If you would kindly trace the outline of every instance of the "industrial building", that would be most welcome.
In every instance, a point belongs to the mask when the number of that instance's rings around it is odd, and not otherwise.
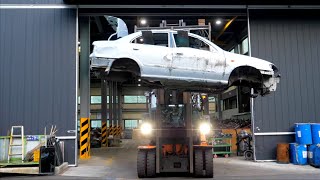
[[[141,29],[154,27],[189,26],[206,26],[205,30],[201,29],[201,33],[225,51],[266,59],[278,66],[282,78],[276,91],[264,96],[252,97],[250,88],[238,87],[233,86],[221,93],[207,93],[208,103],[206,108],[212,123],[228,120],[249,121],[253,140],[253,161],[276,161],[277,143],[290,143],[295,141],[294,123],[320,123],[319,96],[320,83],[317,78],[320,74],[319,52],[320,32],[319,12],[320,6],[317,2],[309,1],[242,1],[231,0],[221,1],[138,1],[62,0],[0,0],[0,115],[1,119],[0,136],[8,136],[12,126],[24,126],[24,135],[38,135],[49,134],[51,126],[57,126],[56,138],[63,142],[63,152],[64,160],[70,166],[79,166],[79,142],[81,118],[89,118],[91,129],[102,128],[104,121],[108,127],[112,124],[122,128],[122,139],[131,139],[135,130],[145,118],[150,109],[149,95],[146,94],[146,88],[136,84],[128,84],[121,86],[115,81],[106,78],[97,71],[91,70],[89,56],[93,50],[92,42],[99,40],[107,40],[114,31],[104,16],[120,17],[127,25],[129,34]],[[7,160],[8,150],[1,150],[0,160]],[[147,20],[146,24],[141,24],[142,19]]]

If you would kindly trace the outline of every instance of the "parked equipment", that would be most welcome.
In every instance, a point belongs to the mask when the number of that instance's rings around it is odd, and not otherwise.
[[[138,178],[154,177],[158,173],[180,172],[193,174],[196,177],[213,177],[213,169],[212,146],[208,145],[206,141],[206,134],[210,133],[210,120],[205,116],[196,118],[199,112],[196,105],[192,104],[192,98],[196,98],[190,92],[180,92],[176,90],[165,90],[161,89],[155,91],[155,94],[150,93],[150,96],[156,97],[156,102],[151,102],[149,121],[145,120],[141,127],[141,132],[150,138],[150,142],[147,146],[138,146],[137,166]],[[197,133],[200,129],[201,133]]]
[[[213,153],[213,157],[216,158],[219,156],[217,155],[224,155],[225,158],[229,157],[232,153],[231,146],[232,148],[232,134],[225,134],[221,132],[219,133],[216,132],[213,138],[212,137]]]
[[[236,146],[237,144],[237,155],[241,155],[243,154],[246,160],[253,160],[253,156],[252,141],[252,135],[247,133],[247,131],[243,130],[242,129],[238,135],[237,133],[237,141]]]

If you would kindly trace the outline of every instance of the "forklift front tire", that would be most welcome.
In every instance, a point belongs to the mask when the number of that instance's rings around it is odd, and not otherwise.
[[[145,178],[147,176],[146,167],[146,161],[147,151],[143,150],[138,150],[137,161],[137,169],[138,177],[141,178]]]
[[[156,161],[155,163],[156,159],[156,154],[155,150],[149,150],[147,153],[147,177],[155,177],[156,175]]]
[[[205,165],[206,173],[205,177],[209,178],[213,178],[214,172],[213,160],[212,155],[212,149],[206,149],[205,152]]]

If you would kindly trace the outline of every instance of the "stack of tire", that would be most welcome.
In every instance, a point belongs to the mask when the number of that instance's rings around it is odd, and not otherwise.
[[[296,142],[294,143],[290,143],[290,162],[297,165],[305,165],[309,164],[313,166],[318,167],[320,166],[320,124],[312,123],[296,123],[295,126],[295,138]]]

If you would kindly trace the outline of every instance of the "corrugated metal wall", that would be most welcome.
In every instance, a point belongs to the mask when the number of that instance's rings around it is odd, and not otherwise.
[[[281,12],[277,11],[268,11],[256,10],[250,12],[250,32],[252,56],[268,60],[274,62],[280,70],[282,76],[280,84],[276,92],[264,97],[259,97],[255,99],[254,107],[255,121],[255,132],[285,132],[294,131],[293,127],[294,123],[303,122],[320,122],[320,85],[319,81],[320,73],[320,64],[319,60],[320,56],[320,21],[314,17],[318,13],[312,10],[304,11],[282,10]],[[289,134],[284,136],[256,136],[256,155],[258,160],[272,159],[276,159],[276,143],[283,142],[293,142],[295,137]]]
[[[73,135],[75,134],[68,134],[66,130],[75,129],[76,95],[76,9],[0,9],[0,113],[0,135],[6,135],[11,126],[16,125],[23,125],[25,129],[25,134],[43,134],[46,126],[48,132],[52,124],[57,126],[59,136]],[[65,147],[68,151],[65,152],[70,163],[74,163],[74,141],[70,141],[70,143],[66,143]]]

